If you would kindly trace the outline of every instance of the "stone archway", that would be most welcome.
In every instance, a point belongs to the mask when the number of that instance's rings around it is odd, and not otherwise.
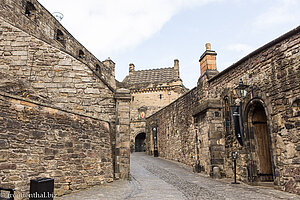
[[[254,101],[249,108],[247,116],[249,135],[248,135],[250,151],[252,163],[252,172],[254,172],[250,175],[255,177],[254,179],[258,181],[268,182],[274,180],[273,166],[272,164],[271,143],[270,136],[268,126],[268,120],[266,112],[264,107],[261,101]]]
[[[147,133],[141,132],[143,133],[139,133],[135,138],[135,152],[145,152],[146,148],[145,144],[146,134]]]

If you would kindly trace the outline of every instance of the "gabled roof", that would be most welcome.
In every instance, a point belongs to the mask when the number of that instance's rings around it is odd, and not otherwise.
[[[123,83],[131,85],[147,83],[164,83],[174,81],[179,79],[178,74],[179,73],[175,71],[174,68],[162,68],[158,69],[142,70],[136,71],[132,71],[130,76],[126,76],[124,80],[121,82]]]

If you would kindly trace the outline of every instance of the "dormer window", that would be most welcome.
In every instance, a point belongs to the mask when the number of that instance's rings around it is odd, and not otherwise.
[[[79,50],[78,58],[79,56],[79,58],[84,59],[85,56],[83,51],[81,50]]]
[[[26,4],[25,11],[25,15],[32,19],[33,19],[36,13],[36,9],[35,7],[31,2],[27,1]]]
[[[57,29],[56,34],[56,40],[60,42],[61,44],[65,45],[65,38],[63,32],[61,30]]]

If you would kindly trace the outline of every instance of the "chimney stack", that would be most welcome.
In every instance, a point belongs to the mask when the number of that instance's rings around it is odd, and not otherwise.
[[[130,75],[135,71],[135,67],[133,63],[130,63],[129,66],[129,75]]]
[[[211,70],[217,70],[216,63],[216,57],[217,53],[215,51],[211,50],[211,45],[210,43],[206,43],[206,50],[202,55],[200,58],[199,63],[200,61],[200,67],[201,75],[203,75],[206,71]]]
[[[178,79],[180,77],[179,74],[179,61],[180,60],[176,59],[174,61],[174,70],[178,76]]]

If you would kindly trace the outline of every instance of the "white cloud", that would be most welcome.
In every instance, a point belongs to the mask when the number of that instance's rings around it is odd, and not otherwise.
[[[300,4],[299,0],[276,0],[276,3],[272,6],[264,13],[257,17],[254,22],[254,27],[260,29],[267,29],[269,28],[287,23],[299,23],[300,19],[300,14],[299,10],[300,8]]]
[[[79,40],[82,44],[95,54],[100,55],[108,55],[114,52],[128,49],[136,46],[156,33],[175,15],[182,9],[200,5],[217,0],[100,0],[87,0],[83,1],[67,0],[38,0],[52,13],[57,11],[64,14],[64,18],[61,22],[75,38]]]
[[[226,49],[230,51],[234,51],[238,53],[241,56],[245,56],[250,53],[254,50],[255,50],[252,46],[245,44],[238,43],[236,44],[232,44],[227,46]]]

